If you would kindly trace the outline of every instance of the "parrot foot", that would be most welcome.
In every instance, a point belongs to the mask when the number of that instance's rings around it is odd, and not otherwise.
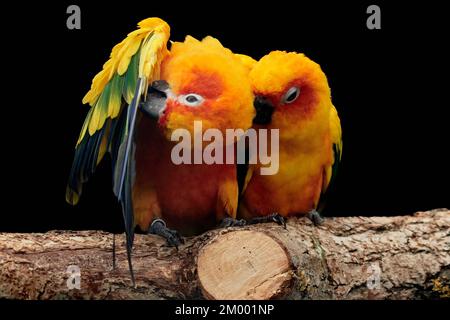
[[[220,223],[219,228],[224,228],[236,226],[244,226],[248,223],[243,219],[239,220],[229,217],[225,217]]]
[[[319,212],[314,209],[307,214],[307,217],[312,221],[315,226],[317,226],[321,225],[324,221],[324,220],[319,213]]]
[[[286,219],[278,213],[273,213],[271,214],[266,216],[260,217],[256,217],[251,219],[249,223],[250,224],[256,224],[263,223],[274,222],[278,224],[278,225],[282,225],[286,230]]]
[[[174,230],[167,228],[166,223],[161,219],[155,219],[152,223],[148,231],[149,234],[153,234],[158,235],[166,239],[168,245],[176,247],[177,251],[179,245],[184,244],[184,240],[179,234],[176,230]]]

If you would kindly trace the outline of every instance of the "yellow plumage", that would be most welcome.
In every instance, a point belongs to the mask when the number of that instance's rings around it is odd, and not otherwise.
[[[333,143],[337,146],[338,158],[337,160],[341,160],[342,150],[342,131],[339,117],[336,108],[332,105],[330,111],[330,129],[331,139]]]
[[[305,214],[318,208],[322,195],[327,189],[332,178],[334,165],[341,157],[342,145],[340,121],[336,110],[331,101],[331,95],[327,79],[319,65],[302,54],[292,52],[274,51],[264,57],[254,65],[249,75],[254,94],[262,98],[274,108],[270,123],[264,126],[258,125],[258,128],[273,129],[279,129],[279,171],[274,175],[263,176],[259,174],[259,164],[250,167],[250,173],[247,177],[240,213],[245,218],[268,215],[276,212],[284,216]],[[299,94],[293,101],[287,102],[288,94],[297,88]]]
[[[252,69],[256,65],[257,61],[251,57],[243,54],[235,54],[235,57],[243,64],[249,74]]]

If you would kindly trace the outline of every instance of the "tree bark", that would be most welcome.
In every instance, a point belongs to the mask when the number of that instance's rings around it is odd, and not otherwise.
[[[450,210],[439,209],[408,216],[386,217],[356,217],[328,218],[317,228],[307,218],[290,218],[286,228],[271,223],[237,228],[217,229],[187,240],[178,250],[167,246],[162,238],[150,235],[137,235],[133,251],[133,263],[136,279],[136,287],[132,287],[129,274],[123,234],[116,236],[117,266],[112,268],[112,234],[99,231],[53,231],[41,234],[0,233],[0,298],[35,299],[272,299],[423,299],[450,297]]]

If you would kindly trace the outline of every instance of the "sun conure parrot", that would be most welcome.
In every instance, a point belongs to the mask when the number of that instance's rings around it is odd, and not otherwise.
[[[218,40],[207,36],[202,42],[188,36],[184,42],[172,42],[170,51],[167,48],[170,30],[168,24],[157,18],[149,18],[138,23],[139,29],[128,34],[126,38],[112,49],[110,58],[93,80],[91,88],[83,99],[83,103],[88,103],[91,107],[87,115],[77,143],[66,194],[67,202],[77,204],[82,190],[82,184],[87,181],[107,151],[111,156],[113,171],[113,190],[122,206],[126,232],[128,260],[133,283],[134,279],[130,258],[135,226],[139,226],[141,230],[162,236],[172,245],[177,245],[183,240],[175,229],[184,234],[198,233],[214,226],[218,220],[226,218],[235,219],[238,201],[238,188],[236,174],[236,165],[174,164],[171,158],[171,151],[176,142],[171,141],[171,134],[177,129],[184,129],[193,134],[194,120],[202,121],[202,129],[215,128],[223,132],[227,129],[239,128],[246,130],[251,127],[254,114],[253,97],[248,77],[248,70],[232,52],[222,46]]]
[[[254,105],[257,111],[254,123],[254,128],[279,129],[279,171],[274,175],[260,175],[259,164],[249,166],[245,182],[246,186],[239,206],[239,215],[252,222],[273,220],[279,223],[284,223],[284,218],[290,216],[308,215],[315,224],[321,223],[321,219],[318,213],[322,209],[325,193],[336,173],[337,166],[341,158],[342,144],[340,120],[336,110],[332,103],[330,89],[325,75],[319,65],[300,53],[291,52],[273,51],[256,62],[247,57],[242,57],[243,61],[252,67],[249,76],[255,98]]]

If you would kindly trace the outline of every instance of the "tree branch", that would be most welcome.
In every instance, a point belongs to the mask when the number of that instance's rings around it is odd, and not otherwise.
[[[37,299],[175,299],[196,298],[225,299],[414,299],[450,297],[450,210],[438,209],[409,216],[387,217],[357,217],[329,218],[319,227],[314,227],[307,218],[290,218],[286,229],[274,224],[255,225],[241,228],[217,229],[189,239],[177,250],[166,246],[163,239],[150,235],[137,235],[133,253],[133,262],[136,278],[136,289],[131,286],[123,235],[116,235],[117,269],[112,269],[112,234],[99,231],[55,231],[39,234],[0,233],[0,298]]]

